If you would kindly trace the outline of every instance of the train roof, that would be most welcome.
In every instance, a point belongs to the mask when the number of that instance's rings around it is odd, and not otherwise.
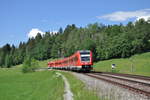
[[[80,53],[85,52],[90,52],[90,50],[79,50]]]
[[[88,54],[92,51],[88,50],[78,50],[78,51],[72,55],[68,57],[63,58],[52,61],[48,62],[51,63],[61,62],[62,60],[65,61],[63,60],[68,60],[69,58],[74,56],[74,54],[76,54],[78,52],[81,54]]]

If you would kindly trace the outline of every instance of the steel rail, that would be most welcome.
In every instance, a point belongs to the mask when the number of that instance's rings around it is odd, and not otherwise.
[[[118,73],[108,72],[103,72],[93,71],[89,72],[92,73],[97,73],[101,74],[99,73],[103,74],[107,74],[111,75],[122,76],[131,78],[135,78],[139,79],[146,80],[150,81],[150,77],[148,76],[135,75],[129,74]]]
[[[147,83],[134,80],[129,79],[121,78],[123,76],[119,77],[115,77],[115,75],[113,76],[108,76],[103,74],[99,74],[96,73],[94,74],[104,76],[107,77],[111,78],[109,77],[116,79],[123,80],[124,81],[128,81],[133,83],[137,83],[142,85],[149,86],[150,88],[150,83]]]

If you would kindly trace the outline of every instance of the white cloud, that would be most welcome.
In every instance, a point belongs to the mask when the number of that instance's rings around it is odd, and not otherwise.
[[[44,32],[43,32],[40,30],[36,28],[33,28],[33,30],[32,28],[28,34],[28,38],[32,38],[33,37],[34,39],[39,32],[40,34],[43,35],[46,33]],[[58,33],[58,31],[50,31],[49,33],[53,35]]]
[[[150,20],[150,15],[148,16],[142,16],[137,18],[136,20],[138,20],[142,18],[146,20],[144,21]]]
[[[36,28],[33,28],[33,30],[32,28],[28,34],[29,39],[30,38],[34,37],[34,39],[39,32],[40,34],[43,35],[46,33],[44,32],[43,32],[40,30]]]
[[[106,19],[112,21],[125,21],[131,18],[135,18],[137,20],[141,19],[139,18],[144,18],[145,20],[149,20],[148,19],[150,16],[150,9],[141,9],[143,10],[131,11],[125,11],[127,12],[123,11],[120,11],[109,14],[102,16],[98,16],[99,19]]]

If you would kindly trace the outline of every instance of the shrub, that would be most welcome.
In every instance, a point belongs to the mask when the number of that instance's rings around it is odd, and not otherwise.
[[[22,70],[23,73],[32,72],[34,72],[39,66],[38,61],[30,57],[27,57],[24,61],[23,63]]]
[[[118,69],[114,69],[110,71],[114,73],[119,73],[119,70]]]

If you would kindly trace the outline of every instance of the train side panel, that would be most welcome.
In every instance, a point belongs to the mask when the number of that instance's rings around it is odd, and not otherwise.
[[[92,64],[93,66],[92,57],[92,52],[88,50],[84,51],[78,51],[74,54],[71,56],[60,60],[54,61],[49,62],[48,65],[49,68],[63,69],[76,70],[83,70],[81,69],[88,70],[92,70]]]

